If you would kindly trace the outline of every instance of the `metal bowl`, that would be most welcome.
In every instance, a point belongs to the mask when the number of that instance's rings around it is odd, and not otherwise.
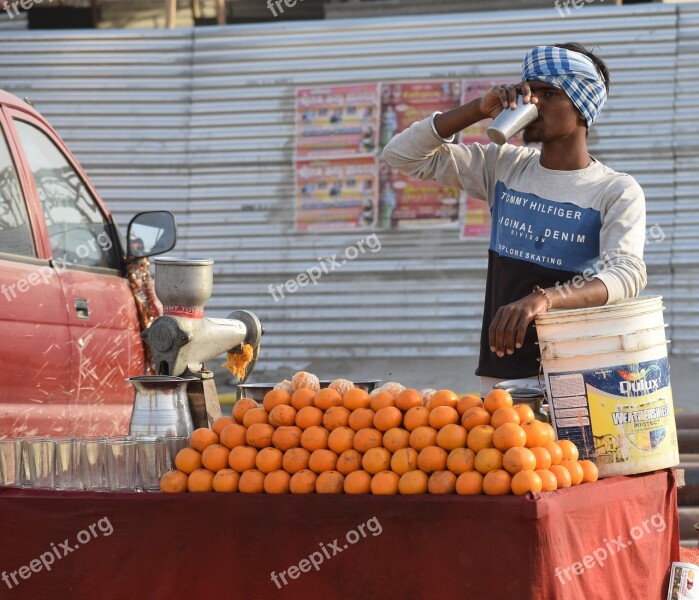
[[[493,389],[502,389],[508,392],[512,397],[514,403],[519,403],[528,404],[532,409],[535,414],[536,419],[548,423],[550,422],[549,407],[545,399],[545,394],[541,385],[538,381],[529,379],[506,380],[493,386]]]
[[[381,380],[379,379],[354,379],[356,380],[351,380],[355,387],[359,388],[369,393],[373,391],[380,384]],[[335,379],[320,379],[320,388],[327,388]]]
[[[243,398],[250,398],[261,404],[266,394],[274,389],[276,383],[247,383],[245,384],[239,384],[236,389],[236,400],[239,400]]]

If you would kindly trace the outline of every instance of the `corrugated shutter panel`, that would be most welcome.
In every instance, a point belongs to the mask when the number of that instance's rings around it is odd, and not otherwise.
[[[665,294],[676,332],[687,327],[676,307],[689,302],[673,295],[670,264],[677,264],[679,244],[690,244],[690,188],[697,189],[690,151],[684,160],[687,168],[675,177],[672,90],[677,78],[677,7],[664,5],[615,7],[587,5],[562,19],[554,9],[522,11],[276,23],[177,31],[12,34],[12,55],[0,67],[0,82],[17,95],[29,94],[78,155],[121,223],[139,209],[173,208],[180,222],[180,254],[215,258],[215,293],[208,312],[219,317],[241,307],[256,312],[267,329],[256,379],[274,378],[305,367],[324,375],[377,376],[416,385],[426,382],[462,387],[472,377],[478,350],[487,250],[485,241],[459,241],[458,230],[379,231],[382,251],[364,255],[277,303],[267,290],[318,264],[318,258],[340,253],[366,235],[358,233],[298,234],[293,230],[294,89],[299,86],[446,78],[518,78],[523,53],[533,45],[573,40],[598,47],[612,74],[611,98],[590,136],[591,153],[611,167],[632,174],[645,189],[649,224],[662,229],[665,241],[647,244],[650,283],[646,293]],[[679,65],[687,74],[680,88],[691,103],[697,62],[688,51]],[[683,9],[694,24],[684,34],[696,54],[698,13]],[[696,123],[696,113],[678,104],[679,124]],[[686,210],[682,228],[675,208]]]

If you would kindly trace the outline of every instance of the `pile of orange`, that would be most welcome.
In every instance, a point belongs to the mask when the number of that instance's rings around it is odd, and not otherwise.
[[[400,386],[370,394],[343,381],[320,390],[316,376],[302,372],[265,395],[262,406],[249,399],[242,399],[234,406],[231,417],[223,416],[211,427],[194,430],[189,447],[178,452],[175,470],[162,475],[161,488],[164,492],[320,493],[379,494],[478,494],[499,495],[551,491],[597,480],[598,472],[593,462],[579,459],[577,447],[569,440],[555,440],[552,426],[536,420],[529,405],[514,403],[508,392],[494,389],[483,401],[476,395],[459,396],[450,390],[438,390],[425,402],[420,392]]]

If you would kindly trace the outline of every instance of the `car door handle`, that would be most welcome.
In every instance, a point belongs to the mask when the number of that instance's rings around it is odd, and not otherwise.
[[[84,299],[76,298],[74,303],[75,303],[76,314],[79,319],[89,319],[89,308],[88,301]]]

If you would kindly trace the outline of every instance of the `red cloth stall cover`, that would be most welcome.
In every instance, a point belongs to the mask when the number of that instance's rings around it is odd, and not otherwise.
[[[554,492],[516,497],[294,495],[192,494],[122,494],[0,489],[0,598],[42,600],[311,599],[542,600],[665,600],[670,563],[680,557],[675,471],[667,470],[633,477],[617,477]]]

